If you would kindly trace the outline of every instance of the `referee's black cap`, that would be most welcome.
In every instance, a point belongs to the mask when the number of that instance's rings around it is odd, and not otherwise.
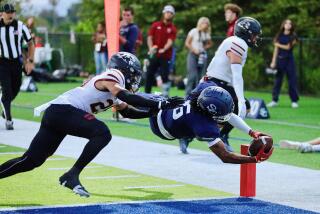
[[[4,4],[1,8],[0,12],[8,13],[12,13],[16,12],[16,11],[13,5],[11,4]]]

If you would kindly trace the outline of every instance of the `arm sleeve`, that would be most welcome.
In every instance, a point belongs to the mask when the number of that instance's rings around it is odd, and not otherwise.
[[[156,111],[151,110],[153,109],[147,110],[142,110],[135,108],[132,106],[128,106],[124,109],[119,111],[122,116],[127,118],[136,119],[147,118],[153,116],[158,112]]]
[[[237,96],[238,102],[238,115],[244,118],[246,113],[245,111],[245,107],[244,88],[244,83],[242,75],[242,65],[240,64],[231,64],[232,76],[232,81],[235,92]]]
[[[31,41],[32,38],[29,30],[26,26],[26,25],[23,24],[22,27],[22,32],[24,40],[27,42]]]
[[[237,115],[233,113],[232,114],[229,120],[228,121],[231,125],[247,134],[248,134],[251,129],[245,121],[243,120]]]
[[[126,90],[122,90],[117,94],[117,98],[121,99],[120,100],[125,102],[131,105],[136,106],[145,107],[149,107],[155,109],[160,109],[161,105],[161,102],[159,101],[152,100],[132,93]]]

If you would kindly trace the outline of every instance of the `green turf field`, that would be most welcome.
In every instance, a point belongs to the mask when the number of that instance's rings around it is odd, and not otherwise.
[[[287,95],[283,94],[280,98],[279,106],[275,108],[269,108],[271,116],[271,120],[246,120],[249,125],[253,128],[270,134],[273,136],[276,146],[280,139],[303,140],[309,140],[318,137],[320,132],[320,98],[301,96],[299,103],[300,107],[297,109],[290,108],[290,101]],[[65,91],[81,84],[82,80],[77,79],[80,81],[69,83],[62,83],[38,84],[39,92],[35,93],[20,93],[14,102],[13,113],[14,117],[29,120],[40,121],[40,118],[33,118],[33,108],[56,97],[61,93]],[[138,120],[131,124],[115,122],[111,120],[111,111],[97,115],[106,122],[114,135],[129,137],[169,144],[173,144],[178,145],[177,141],[164,141],[153,135],[148,125],[148,119]],[[301,154],[295,151],[280,149],[277,146],[270,161],[315,169],[320,169],[320,157],[319,153],[309,154]],[[231,134],[231,144],[238,152],[241,143],[247,143],[244,141],[233,139],[238,138],[247,139],[248,144],[250,140],[249,136],[235,129]],[[271,99],[271,93],[246,92],[246,97],[262,98],[268,103]],[[208,150],[207,145],[204,143],[194,141],[189,147],[204,150]],[[184,92],[172,88],[171,95],[184,95]]]
[[[92,195],[88,198],[82,198],[74,194],[68,189],[58,185],[58,179],[66,170],[72,166],[75,160],[58,156],[53,156],[47,160],[45,164],[31,172],[24,173],[4,179],[0,179],[0,208],[11,207],[30,206],[78,204],[100,203],[126,201],[149,200],[158,200],[196,198],[218,197],[231,196],[231,194],[201,187],[159,178],[154,177],[112,167],[94,164],[90,164],[81,175],[81,179],[82,183]],[[0,143],[0,164],[7,160],[19,156],[16,154],[9,154],[6,152],[22,152],[22,149],[14,147],[2,145]],[[100,179],[96,177],[103,177],[110,176],[109,178]],[[152,188],[152,186],[158,186],[158,188]],[[125,176],[123,178],[115,176]],[[151,186],[150,188],[145,186]]]

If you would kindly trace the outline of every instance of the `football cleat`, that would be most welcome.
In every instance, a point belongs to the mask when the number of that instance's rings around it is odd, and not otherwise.
[[[188,148],[189,143],[188,139],[182,138],[183,139],[179,139],[179,141],[180,151],[184,154],[188,154],[187,148]]]
[[[13,121],[6,120],[8,121],[5,122],[5,126],[7,130],[13,130],[14,129],[13,125]]]
[[[59,178],[60,185],[61,185],[72,190],[75,194],[77,194],[82,197],[90,197],[90,193],[84,188],[80,182],[78,176],[70,175],[67,173],[66,173]]]
[[[224,135],[223,136],[222,134],[221,139],[223,142],[227,151],[230,152],[234,152],[233,148],[231,147],[228,140],[229,138],[228,134]]]

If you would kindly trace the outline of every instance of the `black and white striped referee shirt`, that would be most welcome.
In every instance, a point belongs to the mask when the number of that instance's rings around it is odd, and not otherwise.
[[[32,38],[30,33],[28,29],[24,23],[18,20],[13,20],[11,24],[7,25],[5,25],[3,19],[0,19],[0,58],[4,58],[12,60],[13,59],[18,59],[22,54],[22,39],[23,39],[27,42],[29,42]]]

